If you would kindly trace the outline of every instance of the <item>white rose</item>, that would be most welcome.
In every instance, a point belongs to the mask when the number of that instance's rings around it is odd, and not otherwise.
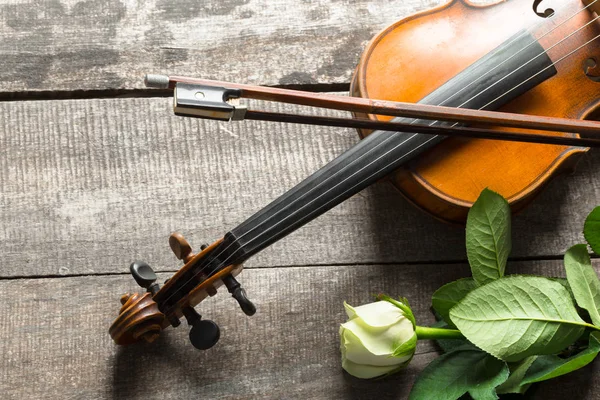
[[[343,304],[350,319],[340,327],[342,366],[347,372],[356,377],[366,379],[384,375],[402,367],[410,362],[415,350],[417,339],[413,325],[401,309],[387,301],[379,301],[354,308],[346,303]]]

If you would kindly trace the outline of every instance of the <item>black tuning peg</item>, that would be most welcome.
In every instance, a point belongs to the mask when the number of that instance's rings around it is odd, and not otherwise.
[[[188,323],[191,327],[189,334],[190,341],[195,348],[201,350],[206,350],[214,346],[218,341],[220,337],[220,330],[218,326],[215,322],[208,320],[202,320],[200,315],[193,307],[187,307],[182,309],[182,311]]]
[[[134,261],[130,266],[130,271],[133,277],[139,286],[146,289],[154,295],[159,289],[159,285],[155,282],[157,278],[156,274],[148,264],[142,261]]]
[[[239,282],[231,275],[228,275],[223,278],[223,281],[228,290],[232,295],[232,296],[239,304],[242,310],[246,315],[251,316],[256,313],[256,307],[247,297],[245,290],[241,286]]]

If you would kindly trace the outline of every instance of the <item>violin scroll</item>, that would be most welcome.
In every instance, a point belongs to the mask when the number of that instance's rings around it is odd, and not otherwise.
[[[109,332],[116,344],[123,345],[131,344],[141,340],[150,343],[156,340],[160,334],[165,324],[165,315],[158,308],[157,304],[152,300],[152,296],[149,292],[142,295],[138,293],[131,294],[126,294],[121,297],[122,306],[119,312],[119,315],[110,328]]]
[[[159,309],[157,303],[153,300],[153,296],[160,290],[159,286],[156,282],[157,278],[156,274],[148,264],[142,261],[135,261],[130,266],[130,271],[134,279],[140,287],[145,288],[147,292],[142,295],[138,293],[123,295],[120,300],[122,305],[118,317],[110,328],[109,332],[114,341],[118,344],[130,344],[142,340],[150,343],[157,339],[166,321],[165,315]]]

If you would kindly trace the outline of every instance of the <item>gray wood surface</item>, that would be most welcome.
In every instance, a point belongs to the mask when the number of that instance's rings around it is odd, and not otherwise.
[[[377,291],[409,297],[420,324],[431,324],[430,296],[440,285],[468,274],[463,228],[444,225],[413,207],[387,183],[375,184],[250,260],[240,278],[259,311],[254,317],[246,318],[226,292],[199,305],[199,312],[221,325],[221,343],[207,352],[195,352],[187,340],[187,327],[167,330],[155,344],[117,348],[106,331],[119,310],[119,296],[138,289],[126,271],[133,258],[146,260],[166,278],[180,266],[168,249],[167,238],[172,231],[181,231],[195,247],[216,239],[357,141],[354,130],[295,126],[253,122],[226,124],[172,117],[169,98],[143,98],[141,77],[146,73],[168,73],[270,85],[296,85],[309,90],[344,90],[366,43],[377,31],[402,17],[439,4],[444,0],[315,0],[152,0],[140,2],[117,0],[0,0],[0,99],[20,98],[26,101],[0,103],[0,398],[14,399],[405,399],[417,375],[437,354],[433,343],[420,343],[415,358],[403,373],[381,381],[360,381],[341,371],[337,325],[345,320],[342,300],[358,305],[369,302]],[[575,174],[557,178],[513,223],[513,253],[508,272],[563,276],[560,258],[568,247],[583,240],[580,231],[586,215],[600,200],[600,153],[592,152],[582,159]],[[598,362],[552,383],[538,385],[532,399],[600,399]],[[276,111],[299,111],[297,107],[270,105]],[[546,0],[541,6],[555,6],[558,0]],[[321,115],[338,116],[343,113],[315,111]]]
[[[0,282],[0,391],[3,399],[189,399],[193,398],[210,399],[405,399],[419,371],[435,357],[435,346],[429,342],[421,342],[410,366],[400,374],[382,381],[361,381],[344,374],[340,366],[338,327],[345,319],[342,300],[355,305],[371,302],[373,293],[384,292],[394,295],[409,295],[418,323],[425,325],[434,321],[429,311],[431,293],[443,284],[468,274],[465,264],[436,265],[343,265],[334,267],[259,269],[245,270],[240,278],[258,308],[256,316],[246,318],[226,293],[221,293],[198,306],[202,316],[220,323],[222,337],[217,346],[206,352],[194,351],[188,341],[185,325],[165,331],[157,343],[122,347],[115,346],[106,332],[119,307],[118,298],[126,291],[137,290],[130,276],[73,277],[5,280]],[[598,398],[600,394],[597,366],[593,365],[564,379],[539,385],[533,399]],[[528,261],[508,264],[507,272],[565,276],[560,261]]]
[[[3,260],[0,276],[32,276],[123,272],[134,258],[144,259],[160,270],[173,270],[179,266],[168,247],[167,238],[172,231],[181,231],[194,246],[213,241],[334,157],[358,141],[354,130],[254,122],[220,123],[172,116],[169,98],[111,99],[10,102],[0,104],[0,194],[2,201],[0,212],[0,250]],[[413,207],[388,183],[380,183],[354,197],[250,260],[246,267],[260,267],[365,263],[447,262],[466,259],[463,229],[441,223]],[[514,219],[514,257],[560,257],[568,247],[582,240],[581,230],[585,218],[600,198],[600,154],[591,151],[581,162],[575,175],[557,177],[532,205]],[[271,105],[277,111],[298,111],[297,106]],[[324,115],[341,116],[338,112],[317,111]]]
[[[134,88],[143,87],[140,77],[147,73],[167,73],[266,84],[316,84],[348,83],[365,44],[381,29],[403,17],[443,2],[439,0],[355,0],[351,1],[241,0],[204,1],[190,0],[152,0],[140,2],[128,2],[117,0],[42,0],[8,1],[0,1],[0,55],[3,65],[0,69],[0,92],[59,90]]]

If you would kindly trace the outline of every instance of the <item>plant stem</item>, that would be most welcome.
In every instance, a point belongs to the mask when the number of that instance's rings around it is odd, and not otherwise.
[[[458,330],[452,329],[436,328],[417,326],[415,330],[418,340],[426,340],[449,339],[465,339],[461,332]]]

